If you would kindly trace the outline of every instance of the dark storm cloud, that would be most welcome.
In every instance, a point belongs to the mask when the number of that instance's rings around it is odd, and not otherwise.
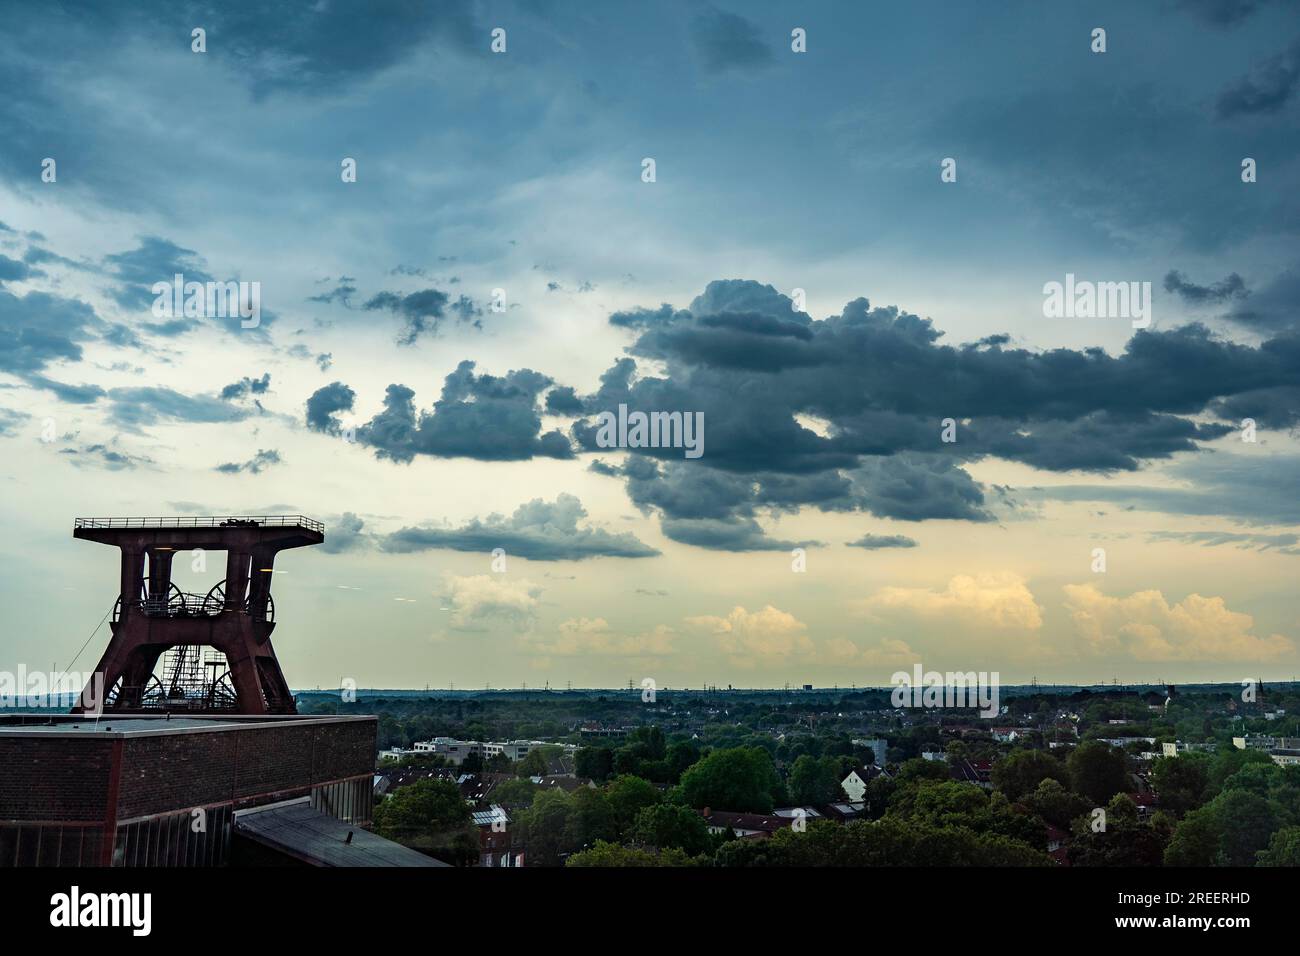
[[[137,325],[145,333],[165,338],[176,338],[211,324],[226,331],[266,339],[268,327],[276,321],[276,314],[262,303],[258,327],[243,328],[238,315],[203,319],[170,313],[165,318],[153,315],[153,307],[159,296],[152,290],[156,283],[172,284],[176,275],[182,275],[185,283],[201,283],[239,281],[235,276],[215,278],[207,269],[204,259],[194,250],[184,248],[167,239],[156,236],[143,236],[134,249],[105,256],[103,274],[117,283],[106,291],[108,296],[127,312],[148,314],[157,321],[143,320]],[[169,291],[166,299],[169,309],[174,305]]]
[[[1052,422],[1048,427],[1017,428],[1014,422],[994,418],[973,423],[970,432],[973,447],[982,453],[1017,461],[1048,471],[1082,470],[1102,472],[1119,470],[1136,471],[1144,460],[1168,458],[1177,452],[1198,450],[1200,442],[1211,441],[1235,430],[1230,425],[1218,423],[1199,424],[1176,415],[1145,412],[1113,412],[1101,411],[1069,421]]]
[[[754,519],[737,516],[731,516],[725,519],[704,518],[684,519],[664,517],[661,521],[661,530],[666,537],[677,542],[708,549],[740,552],[763,551],[787,551],[797,547],[804,547],[819,544],[813,541],[798,542],[778,539],[768,536]]]
[[[257,96],[284,89],[318,96],[393,66],[429,40],[439,40],[461,50],[472,50],[479,38],[469,0],[443,0],[432,6],[419,0],[373,0],[361,11],[347,4],[328,3],[307,5],[276,3],[246,6],[194,4],[188,6],[205,11],[203,21],[209,24],[210,56],[229,56]],[[198,23],[197,12],[190,13],[184,24]]]
[[[78,467],[98,467],[113,471],[133,469],[140,465],[153,464],[152,460],[146,457],[132,455],[118,451],[102,444],[90,444],[92,445],[61,449],[59,454],[66,456],[71,463]]]
[[[1285,429],[1300,423],[1300,388],[1290,387],[1281,387],[1246,392],[1210,403],[1210,409],[1213,414],[1240,424],[1245,419],[1252,419],[1259,427]]]
[[[341,382],[336,381],[315,391],[306,401],[306,423],[309,429],[329,434],[337,434],[341,428],[335,416],[337,412],[353,410],[356,394],[353,389]]]
[[[143,322],[140,326],[146,333],[164,338],[176,338],[197,330],[202,324],[199,320],[190,318],[177,318],[159,322]]]
[[[108,415],[110,421],[128,430],[137,430],[141,427],[169,421],[193,423],[216,423],[240,421],[248,417],[250,413],[215,396],[189,396],[166,387],[129,387],[112,389],[107,393],[111,404]]]
[[[62,401],[72,404],[93,404],[106,394],[105,390],[97,385],[84,383],[79,385],[57,381],[40,375],[29,375],[24,380],[34,388],[44,389],[52,392]]]
[[[1216,110],[1219,117],[1226,119],[1242,116],[1273,114],[1281,110],[1292,98],[1300,82],[1300,37],[1285,49],[1256,66],[1251,72],[1224,90],[1217,99]]]
[[[1217,27],[1232,27],[1246,20],[1256,12],[1269,4],[1271,0],[1178,0],[1179,7],[1207,23]]]
[[[1191,282],[1177,270],[1172,270],[1164,277],[1164,289],[1178,295],[1185,301],[1196,305],[1208,303],[1221,303],[1231,299],[1243,299],[1249,294],[1244,281],[1238,274],[1232,273],[1222,280],[1211,286],[1199,285]]]
[[[869,533],[858,539],[847,543],[848,546],[871,550],[913,548],[917,546],[917,542],[913,539],[902,535],[875,535]]]
[[[1278,276],[1269,283],[1253,293],[1246,300],[1235,306],[1222,317],[1260,334],[1271,334],[1288,330],[1300,330],[1300,268],[1293,268]]]
[[[1300,525],[1300,497],[1295,493],[1300,484],[1300,456],[1253,454],[1227,454],[1221,453],[1201,455],[1179,463],[1168,470],[1172,478],[1188,485],[1127,485],[1119,483],[1080,486],[1076,485],[1019,489],[1023,497],[1039,500],[1078,501],[1104,501],[1132,509],[1183,515],[1212,516],[1238,520],[1247,524]]]
[[[363,531],[365,522],[353,512],[345,512],[336,519],[326,521],[327,530],[324,543],[319,548],[328,553],[342,553],[361,549],[370,543],[370,536]]]
[[[635,558],[657,556],[660,552],[644,544],[630,533],[612,533],[604,529],[578,526],[579,521],[588,515],[576,496],[561,493],[554,502],[535,499],[518,507],[510,518],[495,513],[482,520],[475,518],[461,528],[404,528],[382,539],[383,551],[406,552],[440,549],[485,553],[501,547],[508,555],[534,560],[581,560],[597,556]]]
[[[262,374],[261,378],[256,379],[245,376],[239,381],[229,384],[222,389],[220,396],[223,400],[231,401],[244,398],[250,395],[260,395],[268,392],[270,383],[270,372]]]
[[[824,511],[861,511],[896,520],[994,520],[984,492],[962,465],[991,456],[1054,471],[1136,471],[1145,463],[1192,451],[1231,432],[1238,422],[1199,421],[1190,416],[1232,418],[1237,408],[1222,403],[1240,397],[1282,399],[1300,387],[1300,338],[1281,336],[1254,347],[1224,341],[1199,324],[1136,334],[1117,357],[1100,349],[1032,351],[1009,347],[1006,336],[988,336],[971,345],[947,346],[929,320],[857,299],[823,322],[792,311],[788,298],[757,282],[714,281],[688,310],[632,310],[614,314],[611,323],[637,332],[627,357],[610,367],[591,396],[558,387],[546,397],[549,412],[582,415],[570,431],[581,449],[598,452],[598,414],[626,403],[629,410],[703,412],[706,451],[699,461],[682,461],[680,449],[632,449],[621,465],[602,463],[592,470],[625,478],[630,499],[646,513],[659,513],[666,536],[707,546],[755,546],[761,532],[755,519],[811,506]],[[641,376],[637,359],[662,362],[663,374]],[[941,442],[942,421],[955,418],[955,443]],[[1205,294],[1229,299],[1236,284],[1229,282]],[[816,432],[799,422],[802,416],[828,424]]]
[[[282,463],[283,459],[277,450],[259,450],[253,458],[241,463],[231,462],[218,465],[214,470],[221,473],[230,474],[246,473],[259,474],[268,467]]]
[[[851,499],[852,505],[880,517],[911,521],[946,519],[977,521],[992,521],[992,515],[984,509],[985,494],[971,476],[947,458],[912,454],[900,454],[895,456],[867,458],[859,468],[849,473],[854,487]]]
[[[776,314],[681,312],[642,331],[629,352],[666,363],[667,377],[635,377],[635,366],[625,359],[610,369],[595,395],[562,399],[565,408],[580,400],[588,416],[624,403],[631,409],[703,410],[708,434],[705,461],[712,468],[804,472],[851,466],[859,455],[886,455],[905,450],[942,453],[963,460],[993,454],[1051,469],[1134,469],[1141,460],[1165,457],[1221,434],[1219,426],[1202,426],[1169,417],[1197,413],[1217,397],[1265,388],[1300,385],[1300,341],[1280,337],[1256,348],[1220,340],[1199,324],[1135,335],[1118,357],[1099,349],[1034,352],[991,344],[946,346],[929,320],[857,299],[838,316],[804,324]],[[971,419],[954,444],[936,447],[942,418]],[[583,448],[597,450],[595,420],[577,423],[573,431]],[[797,423],[798,413],[826,419],[835,425],[825,437]],[[771,334],[793,323],[799,335]],[[710,307],[719,308],[717,290],[711,286]],[[645,450],[666,457],[673,451]]]
[[[116,46],[123,35],[147,36],[156,42],[189,50],[192,28],[202,25],[207,33],[207,56],[231,66],[233,75],[248,85],[257,98],[281,90],[318,97],[395,65],[424,43],[436,41],[461,50],[473,49],[478,36],[469,0],[444,0],[433,6],[417,0],[372,0],[363,11],[348,4],[287,2],[283,0],[249,5],[213,4],[199,0],[155,0],[123,7],[86,0],[69,0],[43,9],[43,16],[31,18],[31,29],[66,36],[78,27],[90,29],[106,45]]]
[[[101,337],[105,343],[122,348],[144,348],[143,343],[133,329],[123,323],[109,323]]]
[[[83,302],[41,292],[28,292],[20,298],[0,287],[0,371],[24,377],[29,374],[43,371],[51,364],[58,361],[78,362],[82,356],[81,342],[91,339],[102,325],[92,308]]]
[[[104,259],[108,274],[121,284],[107,292],[120,307],[129,311],[151,310],[156,297],[151,287],[158,282],[172,283],[174,274],[184,274],[186,281],[204,282],[215,281],[205,270],[203,261],[194,250],[186,249],[166,239],[155,236],[141,237],[136,248],[125,252],[107,255]]]
[[[670,305],[665,304],[656,310],[640,308],[612,313],[608,319],[611,325],[637,329],[649,328],[658,325],[666,324],[672,320],[676,312]]]
[[[25,262],[13,259],[0,253],[0,283],[8,281],[21,281],[32,275],[33,271]]]
[[[557,430],[542,434],[539,397],[552,383],[551,378],[529,369],[514,370],[502,377],[474,373],[475,362],[463,361],[445,379],[441,395],[431,411],[416,412],[413,389],[395,383],[387,388],[383,411],[356,431],[357,440],[375,449],[377,457],[407,463],[420,454],[442,457],[465,457],[483,460],[521,460],[536,457],[573,458],[573,451],[567,438]]]
[[[23,261],[30,265],[55,264],[83,272],[95,272],[99,270],[91,262],[81,262],[72,260],[35,245],[30,245],[24,254]],[[29,237],[40,235],[28,233]]]
[[[1251,129],[1249,153],[1226,145],[1223,125],[1207,122],[1202,105],[1147,84],[1126,85],[1117,77],[1118,87],[1091,87],[1088,96],[1057,88],[999,93],[972,92],[948,109],[937,105],[932,117],[921,117],[915,149],[945,157],[961,151],[977,155],[982,166],[1021,202],[1053,208],[1090,247],[1126,247],[1155,228],[1183,248],[1217,252],[1265,236],[1293,238],[1300,207],[1296,170],[1290,163],[1270,166],[1277,190],[1266,202],[1241,203],[1242,182],[1219,162],[1183,164],[1175,177],[1151,156],[1211,156],[1229,148],[1234,169],[1242,156],[1294,156],[1300,139],[1295,123],[1262,122]],[[1060,108],[1063,96],[1070,98],[1068,110]]]
[[[784,550],[818,543],[809,541],[798,542],[767,538],[754,516],[765,502],[764,492],[768,488],[742,476],[693,467],[695,463],[676,461],[658,462],[634,455],[619,469],[597,462],[591,468],[599,473],[618,475],[627,478],[627,492],[633,503],[645,514],[660,513],[662,533],[672,540],[701,547],[735,551]],[[792,494],[788,485],[782,503],[771,507],[791,511],[812,496],[805,487],[800,494]],[[827,476],[838,483],[830,494],[842,496],[848,487],[848,480]],[[789,476],[767,476],[779,480]]]
[[[691,37],[702,64],[707,72],[716,73],[732,70],[752,69],[768,65],[774,60],[772,53],[755,24],[741,16],[720,10],[709,10],[698,15],[691,24]]]
[[[42,292],[30,292],[20,298],[0,287],[0,371],[16,376],[32,387],[52,391],[60,400],[76,404],[91,404],[103,395],[105,390],[95,385],[77,385],[52,379],[42,374],[57,362],[79,363],[83,354],[82,342],[103,331],[105,325],[87,303]]]
[[[308,301],[330,304],[336,301],[351,308],[351,299],[357,291],[354,277],[342,276],[337,281],[335,287],[328,292],[309,297]]]
[[[411,346],[424,334],[436,334],[449,311],[460,321],[472,323],[475,327],[482,327],[477,317],[482,314],[468,298],[462,295],[453,303],[447,293],[431,288],[408,294],[381,292],[370,298],[362,307],[366,311],[383,310],[388,311],[402,318],[405,324],[397,340],[399,345]]]
[[[573,388],[568,386],[558,386],[546,394],[546,409],[549,414],[571,416],[581,414],[584,406]]]
[[[29,414],[8,408],[0,407],[0,436],[11,437],[16,434],[18,428],[31,418]]]
[[[1210,547],[1229,545],[1241,550],[1268,551],[1275,550],[1282,554],[1300,555],[1300,535],[1292,533],[1267,534],[1243,532],[1213,531],[1181,532],[1163,531],[1152,533],[1149,539],[1153,541],[1183,541]]]

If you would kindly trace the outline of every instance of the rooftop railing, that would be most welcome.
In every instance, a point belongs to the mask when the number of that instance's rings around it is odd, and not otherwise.
[[[324,534],[324,526],[322,522],[301,515],[277,516],[256,515],[251,516],[161,517],[150,517],[76,518],[74,528],[99,529],[164,529],[242,527],[300,527]]]

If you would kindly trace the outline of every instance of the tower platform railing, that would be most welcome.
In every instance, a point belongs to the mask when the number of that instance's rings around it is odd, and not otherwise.
[[[322,522],[300,515],[238,515],[234,516],[154,517],[134,517],[76,518],[74,528],[122,530],[129,530],[240,527],[300,527],[324,534],[324,526]]]

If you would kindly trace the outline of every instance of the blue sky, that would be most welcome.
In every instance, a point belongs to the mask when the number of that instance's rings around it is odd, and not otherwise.
[[[302,511],[328,522],[325,553],[294,553],[277,583],[280,655],[293,684],[542,683],[880,683],[912,663],[1063,680],[1289,677],[1300,629],[1294,598],[1299,399],[1300,18],[1287,2],[1172,0],[1151,4],[564,4],[140,4],[127,11],[73,2],[8,13],[0,55],[0,419],[8,545],[0,556],[0,667],[66,662],[114,596],[110,555],[69,539],[74,515]],[[593,447],[593,416],[618,404],[704,411],[708,450],[698,463]],[[1045,319],[1042,285],[1066,277],[1152,283],[1152,326],[1136,334],[1128,319]],[[262,322],[159,320],[150,287],[173,276],[260,283]],[[956,444],[939,442],[941,419],[960,422]],[[506,550],[508,571],[491,570],[491,545]],[[807,572],[791,571],[793,547],[807,548]],[[1256,160],[1257,182],[1241,182],[1242,158]],[[1240,440],[1244,417],[1258,422],[1257,442]],[[957,182],[940,182],[944,158],[956,159]],[[807,53],[791,51],[792,29],[806,30]],[[492,29],[506,30],[506,52],[490,51]],[[1107,548],[1107,572],[1092,571],[1095,547]],[[344,158],[357,161],[356,183],[339,177]]]

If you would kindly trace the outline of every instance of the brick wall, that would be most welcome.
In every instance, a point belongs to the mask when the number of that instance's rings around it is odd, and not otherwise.
[[[117,815],[119,820],[235,801],[248,805],[307,794],[316,783],[373,773],[377,719],[309,724],[287,721],[227,730],[128,736],[123,741]],[[102,820],[106,813],[114,739],[107,737],[0,737],[0,820]]]
[[[117,819],[232,801],[249,805],[304,795],[317,783],[373,772],[377,720],[306,725],[290,722],[252,726],[244,729],[126,739]]]
[[[113,740],[107,738],[76,740],[61,738],[40,739],[34,737],[0,737],[0,821],[62,820],[67,821],[102,821],[105,815],[113,747]]]

